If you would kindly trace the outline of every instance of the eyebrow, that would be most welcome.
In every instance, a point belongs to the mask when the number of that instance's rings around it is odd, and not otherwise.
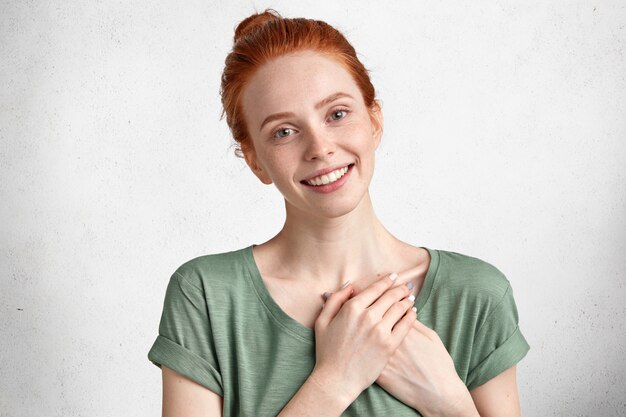
[[[353,99],[352,95],[342,92],[337,92],[325,98],[318,103],[314,106],[316,110],[340,98],[346,97]],[[267,116],[261,124],[259,131],[263,129],[266,124],[277,119],[288,117],[293,117],[295,113],[289,112],[281,112],[277,113]]]

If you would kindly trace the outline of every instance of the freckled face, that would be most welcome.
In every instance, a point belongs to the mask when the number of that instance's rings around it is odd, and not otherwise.
[[[305,51],[275,58],[258,69],[244,89],[242,99],[243,112],[255,151],[246,156],[246,160],[257,177],[266,184],[274,183],[285,199],[289,210],[299,211],[316,216],[337,217],[354,209],[368,189],[374,171],[374,156],[382,131],[382,115],[380,109],[375,113],[377,123],[373,123],[358,86],[344,67],[332,58],[312,51]],[[300,182],[312,176],[319,169],[354,164],[342,187],[330,193],[318,193]]]

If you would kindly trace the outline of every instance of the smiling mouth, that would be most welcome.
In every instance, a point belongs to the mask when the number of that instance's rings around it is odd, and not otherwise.
[[[319,176],[313,179],[300,181],[301,184],[312,186],[319,186],[331,184],[337,181],[343,177],[352,167],[355,163],[351,163],[343,168],[335,170],[331,173]]]

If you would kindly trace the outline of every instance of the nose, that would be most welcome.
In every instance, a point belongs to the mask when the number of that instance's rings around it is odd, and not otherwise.
[[[336,146],[335,142],[330,134],[321,128],[309,128],[306,139],[307,143],[306,153],[305,156],[307,160],[318,159],[324,159],[335,154]]]

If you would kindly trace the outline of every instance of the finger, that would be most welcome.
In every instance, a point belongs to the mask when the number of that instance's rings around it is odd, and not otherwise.
[[[325,302],[328,297],[333,293],[331,292],[324,292],[322,295],[323,302]],[[346,281],[340,288],[341,289],[345,288],[350,282],[350,280]]]
[[[410,296],[401,299],[393,303],[385,313],[380,322],[390,333],[394,325],[405,315],[409,308],[413,307],[415,298],[412,294]]]
[[[419,279],[419,277],[424,273],[422,265],[417,265],[419,266],[402,271],[398,273],[398,278],[393,286],[401,285],[405,283],[412,282]]]
[[[382,318],[393,305],[399,301],[409,296],[412,290],[406,285],[401,285],[397,287],[389,289],[376,300],[368,309],[376,317]],[[402,308],[402,314],[406,309],[407,308]],[[415,299],[414,295],[411,301]]]
[[[397,278],[398,274],[396,273],[392,273],[384,276],[382,278],[369,285],[369,286],[354,297],[353,296],[353,301],[360,309],[364,309],[368,307],[373,303],[387,290],[391,287]]]
[[[407,310],[403,317],[395,324],[392,330],[390,339],[394,350],[397,349],[413,327],[413,323],[416,319],[416,314],[415,307],[411,307],[411,308]]]
[[[323,308],[316,321],[321,325],[326,326],[334,318],[341,308],[344,303],[350,296],[353,291],[352,285],[348,284],[343,288],[336,292],[330,294],[326,300]]]

